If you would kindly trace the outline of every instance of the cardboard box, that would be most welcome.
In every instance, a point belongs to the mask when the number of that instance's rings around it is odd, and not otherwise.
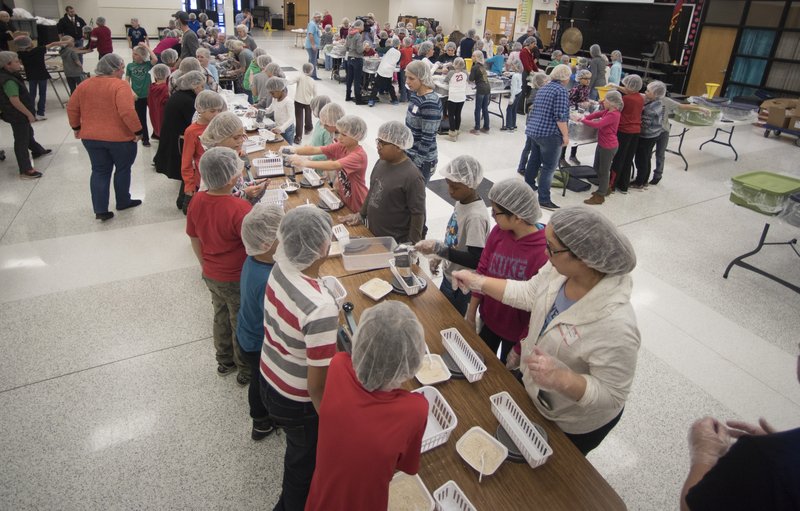
[[[761,104],[761,108],[767,110],[767,124],[784,129],[789,127],[790,120],[793,114],[795,108],[799,106],[797,99],[778,98],[765,101]]]
[[[788,129],[800,132],[800,109],[796,109],[791,111],[791,116],[788,125]]]

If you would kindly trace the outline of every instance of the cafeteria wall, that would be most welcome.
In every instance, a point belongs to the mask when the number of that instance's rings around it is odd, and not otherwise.
[[[166,26],[172,15],[183,7],[179,0],[135,0],[135,2],[127,2],[123,0],[59,0],[59,17],[64,16],[64,10],[67,5],[73,6],[79,16],[89,23],[90,19],[102,16],[106,18],[106,24],[110,29],[114,38],[126,38],[125,24],[129,23],[131,18],[138,18],[141,25],[148,30],[148,35],[152,38],[157,38],[157,27]]]
[[[347,17],[353,22],[357,16],[364,16],[369,13],[373,13],[377,21],[382,24],[389,19],[389,0],[310,0],[310,14],[316,11],[322,12],[326,9],[330,11],[334,21],[338,26],[343,17]]]

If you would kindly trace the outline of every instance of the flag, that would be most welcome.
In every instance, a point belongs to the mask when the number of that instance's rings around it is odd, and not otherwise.
[[[672,14],[670,23],[669,28],[670,36],[674,29],[677,25],[681,12],[685,0],[678,0],[676,4]]]

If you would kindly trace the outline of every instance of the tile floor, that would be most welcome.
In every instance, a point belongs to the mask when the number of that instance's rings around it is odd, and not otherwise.
[[[222,380],[214,374],[210,303],[183,229],[183,216],[173,208],[176,184],[153,172],[149,162],[156,148],[141,148],[134,170],[132,193],[145,204],[104,223],[94,221],[88,192],[89,160],[79,141],[72,138],[64,113],[50,90],[47,121],[35,124],[36,138],[55,153],[36,162],[46,176],[37,182],[18,180],[9,125],[0,122],[5,159],[0,168],[0,346],[0,432],[0,509],[208,508],[269,508],[279,492],[283,438],[274,436],[256,445],[250,440],[245,395],[232,378]],[[741,127],[734,136],[740,159],[722,146],[696,147],[712,135],[708,129],[692,129],[683,145],[691,167],[687,173],[677,157],[668,155],[664,181],[646,191],[614,196],[601,208],[630,238],[639,254],[633,295],[643,341],[634,388],[620,424],[589,458],[632,509],[674,509],[688,462],[685,437],[690,421],[703,415],[753,420],[763,415],[783,429],[800,424],[800,392],[793,371],[800,325],[800,295],[738,267],[726,281],[721,275],[730,259],[753,248],[767,218],[733,205],[727,200],[729,177],[752,170],[770,170],[800,176],[797,147],[789,139],[764,139],[759,128]],[[489,135],[462,134],[457,144],[439,139],[440,165],[459,154],[472,154],[484,162],[487,178],[496,181],[514,176],[524,134],[499,132],[496,118]],[[343,102],[344,86],[326,78],[317,87],[371,126],[365,144],[371,163],[378,157],[373,141],[380,122],[404,119],[404,109],[383,103],[371,109]],[[794,283],[800,283],[800,264],[787,247],[769,247],[754,262]],[[299,69],[306,57],[287,34],[257,35],[257,41],[281,64]],[[442,233],[452,209],[432,192],[427,196],[430,233]],[[773,219],[770,239],[785,240],[798,236],[798,229]],[[569,193],[552,199],[562,206],[579,205],[586,194]],[[592,148],[580,148],[579,159],[591,162]],[[471,103],[463,114],[465,131],[470,128]],[[128,50],[119,42],[114,45],[127,58]],[[87,69],[97,61],[89,56]]]

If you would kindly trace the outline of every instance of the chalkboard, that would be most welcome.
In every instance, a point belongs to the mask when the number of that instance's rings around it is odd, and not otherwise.
[[[583,50],[587,51],[592,44],[599,44],[603,52],[607,54],[614,50],[622,51],[623,57],[641,58],[641,54],[652,52],[657,41],[667,41],[669,36],[669,27],[674,5],[668,4],[645,4],[600,2],[562,1],[559,6],[558,15],[562,32],[571,26],[570,19],[575,19],[574,26],[583,33]],[[692,7],[685,4],[669,44],[671,59],[679,59],[691,17]]]

